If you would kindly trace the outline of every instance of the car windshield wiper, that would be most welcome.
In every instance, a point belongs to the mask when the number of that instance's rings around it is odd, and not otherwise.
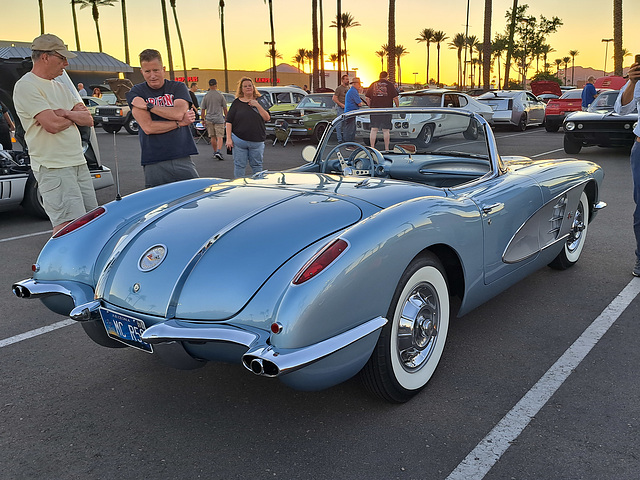
[[[469,153],[465,152],[453,151],[429,151],[425,152],[419,152],[420,154],[431,155],[441,155],[454,157],[473,158],[488,160],[488,155]]]

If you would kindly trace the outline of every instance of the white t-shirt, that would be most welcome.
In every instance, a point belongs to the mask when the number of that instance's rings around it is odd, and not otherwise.
[[[41,165],[50,168],[61,168],[86,164],[83,153],[80,132],[74,124],[59,133],[54,134],[48,133],[34,118],[43,111],[61,109],[71,110],[79,102],[66,86],[57,81],[44,79],[28,71],[15,85],[13,97],[17,112],[25,130],[25,140],[28,146],[32,170],[38,172]]]

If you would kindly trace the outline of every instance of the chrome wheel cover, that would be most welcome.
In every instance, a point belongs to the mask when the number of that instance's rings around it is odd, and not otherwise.
[[[586,228],[584,213],[583,203],[579,201],[578,207],[575,212],[571,230],[567,239],[566,247],[569,253],[573,252],[580,247],[580,245],[583,240],[583,232]]]
[[[427,283],[422,283],[415,286],[409,295],[405,298],[397,332],[397,355],[403,368],[408,372],[413,372],[420,369],[429,359],[436,346],[440,323],[440,303],[438,295],[433,286]]]

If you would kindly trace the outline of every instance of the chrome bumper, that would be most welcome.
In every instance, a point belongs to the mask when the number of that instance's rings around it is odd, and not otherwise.
[[[387,319],[383,317],[377,317],[352,329],[330,338],[312,345],[294,349],[279,349],[267,343],[270,336],[269,332],[263,330],[242,328],[231,325],[199,326],[182,326],[179,321],[172,320],[151,326],[142,334],[142,340],[152,344],[185,341],[225,342],[238,344],[249,348],[242,357],[242,364],[249,370],[255,374],[269,377],[276,377],[290,373],[323,359],[355,343],[370,334],[379,330],[387,323]]]

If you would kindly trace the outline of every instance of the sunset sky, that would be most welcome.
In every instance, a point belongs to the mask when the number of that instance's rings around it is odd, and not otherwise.
[[[396,43],[404,46],[410,53],[401,59],[402,82],[424,81],[426,70],[426,45],[415,41],[422,29],[431,28],[444,31],[449,38],[441,44],[440,79],[449,85],[457,80],[457,52],[448,46],[454,34],[465,32],[467,0],[396,0]],[[569,50],[578,50],[576,65],[603,70],[605,59],[605,44],[600,40],[613,37],[612,1],[602,0],[520,0],[519,4],[529,3],[528,15],[558,16],[564,23],[557,33],[550,35],[547,41],[556,51],[550,54],[549,62],[568,55]],[[270,39],[268,7],[263,0],[226,0],[225,18],[228,64],[230,69],[266,70],[269,66],[265,42]],[[348,30],[349,68],[357,67],[365,85],[375,80],[382,65],[375,53],[387,40],[388,0],[342,0],[342,11],[351,13],[361,25]],[[184,41],[188,68],[223,68],[218,9],[218,0],[177,0],[178,16]],[[276,47],[283,57],[278,63],[285,62],[296,65],[292,58],[299,48],[311,49],[311,0],[273,0]],[[127,5],[131,62],[137,66],[137,53],[146,48],[156,48],[164,54],[166,50],[162,25],[160,0],[128,0]],[[40,34],[37,0],[3,1],[3,26],[1,40],[30,41]],[[124,61],[124,50],[120,1],[115,1],[113,7],[100,7],[100,28],[105,52]],[[75,51],[70,0],[44,0],[45,30],[59,36]],[[637,26],[640,19],[640,0],[624,0],[623,47],[633,53],[640,53],[640,37]],[[90,8],[78,10],[81,47],[85,51],[98,51],[96,32]],[[336,13],[336,1],[324,0],[325,56],[336,52],[336,28],[328,28]],[[482,39],[484,0],[470,0],[469,33]],[[492,34],[503,33],[506,26],[505,13],[513,4],[513,0],[493,0]],[[183,67],[175,28],[169,7],[174,65],[176,69]],[[437,76],[436,49],[432,44],[429,77]],[[607,70],[613,69],[613,42],[608,47]],[[634,59],[632,55],[624,60],[624,66],[630,65]]]

